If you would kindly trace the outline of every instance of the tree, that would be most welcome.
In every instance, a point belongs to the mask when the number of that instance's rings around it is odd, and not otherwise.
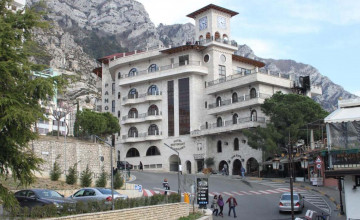
[[[102,167],[102,171],[99,178],[98,177],[98,181],[97,179],[95,184],[96,186],[97,187],[106,187],[107,180],[107,176],[108,176],[107,172],[105,172],[104,167]]]
[[[260,109],[270,118],[270,123],[267,124],[266,128],[258,127],[254,129],[244,130],[244,134],[248,137],[248,145],[256,149],[261,149],[268,155],[272,155],[283,151],[289,143],[295,143],[298,139],[302,139],[306,140],[306,131],[300,128],[306,128],[307,124],[320,119],[324,119],[328,114],[321,106],[310,98],[306,96],[294,94],[283,94],[279,91],[270,98],[265,100]],[[290,140],[288,139],[290,134]]]
[[[120,172],[119,171],[115,173],[114,178],[114,184],[113,182],[114,186],[114,189],[120,189],[123,185],[124,180],[123,179],[121,176]]]
[[[21,185],[27,185],[33,182],[34,178],[34,171],[39,171],[39,164],[43,161],[39,158],[37,158],[29,148],[27,143],[37,138],[37,134],[32,129],[33,125],[40,119],[46,119],[44,116],[45,112],[41,107],[40,101],[46,104],[48,97],[54,96],[54,84],[60,91],[65,81],[62,77],[38,78],[32,79],[32,72],[44,69],[44,65],[38,65],[30,61],[29,57],[36,57],[38,54],[32,49],[38,45],[31,38],[32,28],[46,28],[46,23],[41,18],[42,5],[37,5],[14,13],[10,9],[11,0],[2,0],[0,3],[0,153],[0,177],[8,177],[10,172],[14,180],[18,180]],[[3,202],[5,207],[9,207],[18,204],[13,195],[7,188],[0,184],[0,198]]]
[[[61,170],[59,165],[56,160],[53,165],[53,168],[50,173],[50,178],[52,181],[56,181],[60,178],[61,174]]]
[[[87,187],[91,186],[92,180],[92,173],[89,167],[89,165],[87,165],[86,169],[83,171],[82,171],[80,179],[81,185],[83,187]]]
[[[76,184],[77,180],[77,175],[76,170],[77,164],[74,164],[74,166],[69,168],[68,171],[68,175],[66,175],[66,183],[70,185],[72,185]]]

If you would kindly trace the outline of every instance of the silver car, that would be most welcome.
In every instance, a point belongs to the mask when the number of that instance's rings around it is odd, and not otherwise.
[[[280,196],[279,208],[279,212],[290,212],[291,210],[291,196],[290,192],[286,192],[288,193],[283,193],[281,197]],[[299,193],[295,193],[294,191],[293,196],[294,211],[299,212],[300,212],[303,210],[304,206],[304,197]]]
[[[107,204],[111,204],[112,198],[111,189],[103,188],[82,188],[72,195],[69,197],[77,201],[87,202],[90,201],[104,201],[106,205]],[[114,199],[127,199],[128,197],[127,195],[121,194],[114,190]]]

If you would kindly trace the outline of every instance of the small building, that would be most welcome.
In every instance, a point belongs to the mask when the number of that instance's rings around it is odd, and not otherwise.
[[[338,109],[325,118],[324,121],[326,123],[327,137],[328,142],[329,166],[325,172],[327,178],[331,177],[339,179],[339,189],[344,189],[345,195],[346,212],[347,219],[360,219],[359,205],[360,203],[360,98],[355,99],[343,100],[338,100]]]

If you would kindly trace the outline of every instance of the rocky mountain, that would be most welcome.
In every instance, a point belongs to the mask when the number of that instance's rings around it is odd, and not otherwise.
[[[194,27],[191,23],[183,24],[166,25],[160,24],[157,28],[152,22],[143,5],[137,1],[131,0],[49,0],[47,2],[49,14],[45,18],[53,22],[53,28],[49,31],[37,34],[37,39],[49,53],[51,57],[48,60],[51,66],[58,67],[64,67],[79,73],[83,81],[81,85],[74,87],[80,90],[77,92],[72,92],[74,98],[79,97],[94,98],[95,95],[86,95],[86,93],[91,94],[98,94],[94,83],[97,79],[91,74],[91,70],[96,66],[94,59],[99,58],[113,53],[131,51],[159,45],[170,45],[175,46],[182,45],[187,41],[192,41],[195,32]],[[327,110],[331,111],[335,109],[339,98],[350,98],[355,96],[346,91],[340,86],[334,83],[329,79],[321,74],[314,67],[291,60],[286,60],[264,59],[257,57],[251,49],[245,45],[240,45],[237,53],[246,57],[260,60],[266,63],[266,68],[272,71],[295,75],[295,77],[309,75],[311,79],[312,84],[321,84],[323,91],[323,96],[314,98]],[[30,4],[38,1],[40,0],[31,0]]]

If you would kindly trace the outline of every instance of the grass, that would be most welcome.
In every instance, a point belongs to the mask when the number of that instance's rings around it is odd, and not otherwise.
[[[202,213],[198,212],[194,212],[196,213],[190,213],[189,216],[184,217],[180,217],[179,220],[195,220],[201,217],[202,217]]]

